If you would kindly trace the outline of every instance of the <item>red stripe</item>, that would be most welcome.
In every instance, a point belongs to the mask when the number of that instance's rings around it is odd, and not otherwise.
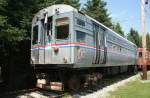
[[[90,48],[94,48],[95,49],[97,47],[93,46],[88,46],[87,44],[83,43],[64,43],[60,44],[53,44],[45,46],[38,45],[34,46],[31,47],[34,48],[45,48],[49,46],[56,46],[69,45],[73,45],[82,46],[86,46]],[[112,51],[106,51],[109,52],[119,54],[125,55],[129,57],[127,53],[127,55],[125,54],[120,53]],[[103,51],[105,50],[100,49],[99,50]]]
[[[49,46],[56,46],[69,45],[77,45],[82,46],[80,45],[85,46],[92,48],[97,48],[94,46],[89,46],[84,43],[64,43],[62,44],[53,44],[45,46],[40,45],[32,46],[32,48],[45,48]]]

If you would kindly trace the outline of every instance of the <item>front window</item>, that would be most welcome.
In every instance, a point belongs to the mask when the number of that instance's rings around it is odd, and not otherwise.
[[[65,18],[60,18],[56,20],[56,39],[64,39],[68,38],[69,34],[69,20],[66,16]]]
[[[33,29],[33,37],[32,41],[33,45],[38,43],[38,26],[34,26]]]

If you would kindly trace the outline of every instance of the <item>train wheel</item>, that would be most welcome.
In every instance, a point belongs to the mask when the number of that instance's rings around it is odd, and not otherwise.
[[[68,88],[71,90],[75,91],[79,90],[81,85],[80,78],[75,75],[71,77],[70,78],[68,81]]]
[[[136,65],[129,65],[128,68],[128,73],[131,74],[135,74],[139,71],[138,70]]]

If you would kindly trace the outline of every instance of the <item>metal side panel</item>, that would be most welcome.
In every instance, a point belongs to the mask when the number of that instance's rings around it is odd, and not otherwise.
[[[38,57],[39,54],[38,49],[34,49],[32,50],[31,51],[31,58],[34,64],[39,64],[39,55]]]

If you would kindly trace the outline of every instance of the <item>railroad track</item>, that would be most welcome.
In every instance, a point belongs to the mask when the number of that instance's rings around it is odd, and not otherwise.
[[[38,90],[33,92],[27,93],[25,93],[17,96],[17,98],[61,98],[66,94],[58,92],[56,93],[57,92],[45,91],[40,91],[42,90],[38,91]]]
[[[36,91],[38,89],[36,88],[31,88],[33,89],[28,89],[20,90],[12,91],[4,92],[0,94],[0,98],[12,98],[10,97],[14,98],[19,94],[28,93],[29,92]]]
[[[36,88],[32,88],[34,89],[28,89],[15,91],[5,92],[7,93],[2,93],[0,96],[0,98],[61,98],[66,94],[62,92],[57,92],[51,91],[43,90]]]
[[[22,90],[15,91],[11,92],[7,92],[0,95],[0,98],[69,98],[66,96],[70,96],[70,98],[79,98],[80,96],[84,96],[91,93],[95,92],[107,86],[119,81],[127,78],[133,75],[127,75],[123,74],[121,75],[113,76],[105,77],[98,83],[89,87],[86,87],[78,91],[74,92],[75,91],[65,92],[57,92],[45,90],[42,90],[37,88]]]

